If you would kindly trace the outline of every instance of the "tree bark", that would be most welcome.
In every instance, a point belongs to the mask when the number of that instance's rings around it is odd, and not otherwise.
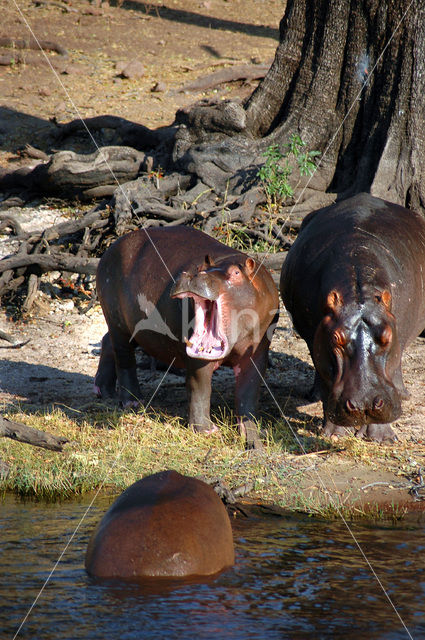
[[[370,189],[373,194],[416,209],[425,209],[425,104],[423,97],[425,90],[425,3],[405,0],[288,0],[285,14],[280,25],[280,42],[270,71],[246,103],[247,130],[255,137],[285,143],[292,133],[298,133],[310,149],[319,149],[323,155],[319,170],[323,186],[344,195]]]

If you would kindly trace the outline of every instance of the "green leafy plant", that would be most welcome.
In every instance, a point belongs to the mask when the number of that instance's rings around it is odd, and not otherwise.
[[[320,155],[320,151],[304,151],[305,143],[298,134],[293,134],[290,139],[289,143],[285,145],[285,150],[282,154],[277,144],[270,145],[263,154],[266,159],[265,163],[259,170],[257,174],[261,181],[267,198],[268,207],[270,211],[275,211],[288,198],[292,197],[294,193],[293,189],[289,183],[289,179],[293,171],[293,167],[288,160],[292,157],[296,163],[301,175],[312,175],[315,168],[315,158]]]

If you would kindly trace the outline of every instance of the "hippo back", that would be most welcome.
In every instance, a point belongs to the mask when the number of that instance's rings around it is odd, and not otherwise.
[[[425,222],[422,216],[400,206],[363,193],[313,212],[304,219],[298,237],[289,251],[281,273],[280,287],[283,301],[292,318],[297,330],[311,347],[315,330],[323,315],[326,297],[329,291],[336,289],[341,292],[344,299],[361,301],[375,289],[388,289],[392,296],[392,312],[397,319],[400,345],[403,349],[425,328]]]
[[[200,480],[182,475],[174,471],[163,471],[136,482],[120,495],[104,516],[92,536],[87,549],[85,565],[89,575],[101,578],[117,578],[176,577],[212,575],[234,564],[234,551],[231,525],[226,509],[214,490],[208,485]]]

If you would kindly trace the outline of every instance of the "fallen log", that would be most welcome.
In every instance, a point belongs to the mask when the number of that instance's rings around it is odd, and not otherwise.
[[[14,49],[25,49],[53,51],[64,57],[68,57],[68,51],[61,45],[55,42],[44,40],[38,40],[33,37],[27,39],[2,36],[0,39],[0,47],[10,47]]]
[[[242,80],[249,80],[262,79],[267,73],[271,64],[258,65],[252,64],[247,64],[224,69],[204,76],[195,81],[180,88],[178,92],[198,92],[213,88],[221,84],[231,82]]]
[[[59,253],[47,254],[18,254],[14,256],[0,260],[0,273],[22,267],[37,265],[44,271],[69,271],[82,274],[91,275],[95,275],[99,259],[97,258],[82,258],[69,254]]]
[[[266,252],[259,252],[251,254],[255,259],[263,264],[268,268],[275,269],[279,269],[281,268],[286,257],[288,252],[286,251],[281,251],[276,253]]]
[[[62,451],[64,447],[62,446],[68,442],[67,438],[55,436],[49,433],[14,422],[6,418],[0,416],[0,437],[7,437],[17,441],[29,444],[54,451]]]
[[[7,215],[0,215],[0,231],[6,228],[11,228],[14,234],[18,235],[22,233],[22,229],[18,221],[14,217]]]
[[[55,122],[57,129],[56,135],[58,144],[64,141],[67,137],[95,132],[100,132],[103,130],[115,131],[113,140],[108,143],[112,146],[117,145],[131,147],[139,151],[146,151],[155,148],[161,144],[172,141],[175,134],[175,127],[171,126],[166,126],[153,130],[141,124],[135,123],[118,116],[106,115],[82,119],[76,119],[66,123],[59,123]]]
[[[116,185],[134,180],[146,166],[146,154],[131,147],[114,146],[102,147],[91,154],[78,154],[72,151],[60,151],[52,155],[48,161],[33,167],[22,167],[14,171],[0,169],[0,190],[15,189],[19,188],[62,197],[85,197],[85,192],[97,187],[111,184],[111,176]]]
[[[29,339],[22,341],[15,338],[11,335],[4,331],[0,329],[0,339],[4,340],[9,343],[10,343],[10,347],[6,346],[6,347],[2,346],[1,348],[20,348],[25,345],[31,340]]]

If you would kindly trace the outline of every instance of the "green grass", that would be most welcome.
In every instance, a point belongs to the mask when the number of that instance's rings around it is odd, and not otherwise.
[[[163,469],[172,468],[184,474],[222,479],[231,489],[253,481],[255,498],[283,504],[288,500],[286,482],[289,471],[296,477],[300,471],[291,468],[288,458],[299,452],[299,446],[285,422],[265,423],[262,430],[266,448],[261,452],[246,451],[242,440],[232,424],[232,416],[223,414],[214,417],[220,428],[219,434],[206,435],[195,433],[185,427],[182,420],[150,412],[146,414],[99,408],[94,405],[89,411],[71,417],[59,409],[8,414],[15,420],[70,439],[63,452],[55,452],[26,445],[4,438],[0,439],[0,457],[11,466],[9,476],[0,482],[0,490],[13,491],[20,495],[46,499],[66,498],[100,489],[119,492],[141,477]],[[305,446],[313,451],[317,446],[317,440],[304,438]]]
[[[76,418],[69,418],[62,410],[55,409],[49,412],[18,413],[8,416],[39,429],[67,437],[70,441],[61,453],[54,452],[26,445],[4,438],[0,442],[0,458],[10,464],[11,470],[7,478],[0,483],[0,489],[14,491],[22,496],[33,496],[52,499],[69,496],[99,489],[120,491],[144,475],[169,468],[191,475],[201,474],[211,478],[220,477],[233,486],[264,474],[265,456],[246,451],[237,432],[224,424],[219,435],[207,436],[195,433],[184,427],[182,421],[151,413],[147,415],[109,410],[101,411],[97,410]]]
[[[334,443],[319,437],[309,430],[310,425],[300,421],[264,420],[260,425],[264,446],[261,452],[246,451],[242,440],[232,424],[233,417],[224,413],[213,417],[220,427],[219,434],[205,435],[187,429],[182,420],[153,412],[125,412],[93,403],[84,412],[66,411],[57,408],[10,413],[10,418],[28,425],[70,439],[63,452],[55,452],[30,446],[0,437],[0,458],[10,465],[10,474],[0,482],[0,491],[11,491],[23,497],[47,500],[65,499],[99,490],[117,494],[141,477],[166,469],[174,469],[184,474],[222,480],[231,490],[250,482],[254,486],[247,498],[257,503],[272,504],[283,509],[333,519],[343,516],[348,519],[366,518],[385,519],[403,517],[397,509],[363,509],[350,503],[350,490],[343,494],[333,489],[331,478],[325,487],[312,471],[308,483],[317,484],[316,491],[309,491],[305,482],[306,472],[326,459],[331,471],[341,455],[354,463],[375,465],[378,446],[351,438]],[[379,450],[381,463],[388,463],[381,446]],[[394,462],[393,450],[388,447],[388,458]],[[399,451],[397,455],[402,461],[406,456]]]

